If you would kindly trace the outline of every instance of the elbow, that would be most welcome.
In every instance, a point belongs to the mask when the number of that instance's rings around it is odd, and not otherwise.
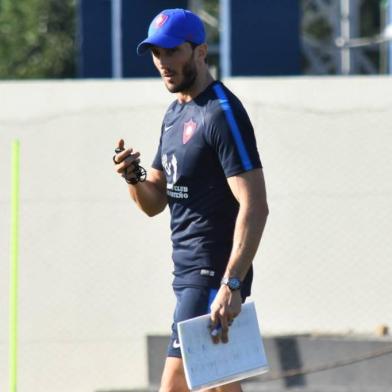
[[[267,201],[264,201],[259,204],[258,203],[257,209],[253,209],[255,210],[251,214],[260,222],[264,224],[267,220],[267,218],[269,214],[269,209]]]
[[[153,217],[157,215],[163,211],[165,207],[161,208],[145,209],[144,208],[143,211],[148,217]]]
[[[161,212],[159,211],[144,211],[147,216],[149,217],[153,217],[159,214]]]
[[[269,214],[269,209],[268,204],[269,203],[265,202],[263,207],[263,211],[265,218],[266,221]]]
[[[261,220],[265,223],[267,220],[267,218],[269,214],[269,208],[267,202],[266,202],[262,204],[261,211],[260,210]]]
[[[252,222],[255,227],[257,226],[264,227],[265,223],[266,223],[269,212],[268,204],[266,203],[257,203],[245,210],[244,209],[244,214],[245,218],[248,222]]]
[[[165,208],[167,204],[167,202],[166,201],[158,203],[141,203],[137,200],[136,199],[136,203],[139,209],[143,212],[149,217],[153,217],[157,215],[162,212]]]

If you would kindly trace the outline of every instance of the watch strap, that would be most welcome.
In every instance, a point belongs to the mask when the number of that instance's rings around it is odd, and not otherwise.
[[[228,286],[231,291],[235,291],[240,289],[241,287],[241,281],[239,278],[233,277],[223,277],[221,281],[221,284]]]

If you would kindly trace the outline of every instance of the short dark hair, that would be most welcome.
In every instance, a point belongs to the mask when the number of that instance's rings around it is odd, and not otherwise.
[[[198,46],[200,45],[190,41],[185,41],[188,42],[190,44],[193,50]]]

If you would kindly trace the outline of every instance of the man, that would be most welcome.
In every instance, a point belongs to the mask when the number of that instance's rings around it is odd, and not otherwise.
[[[171,216],[174,270],[173,286],[177,299],[171,338],[161,382],[161,392],[187,392],[177,333],[177,322],[211,312],[211,329],[219,332],[211,338],[215,344],[228,342],[228,328],[241,310],[241,304],[250,293],[252,274],[251,264],[259,244],[268,213],[264,180],[252,125],[240,101],[221,83],[213,79],[206,64],[207,49],[204,27],[200,19],[190,11],[179,9],[163,10],[150,24],[147,37],[137,48],[138,55],[150,51],[155,65],[169,91],[176,94],[176,100],[169,106],[163,121],[158,151],[145,181],[138,181],[138,174],[140,154],[131,148],[125,149],[123,140],[119,140],[114,158],[116,170],[129,184],[130,195],[140,209],[150,216],[160,213],[169,205]],[[230,392],[242,391],[238,382],[210,390]]]

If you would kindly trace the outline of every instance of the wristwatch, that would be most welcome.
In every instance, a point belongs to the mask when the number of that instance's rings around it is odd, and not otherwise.
[[[235,291],[240,289],[241,287],[241,282],[239,278],[233,277],[223,277],[221,281],[221,285],[223,284],[228,286],[231,291]]]

